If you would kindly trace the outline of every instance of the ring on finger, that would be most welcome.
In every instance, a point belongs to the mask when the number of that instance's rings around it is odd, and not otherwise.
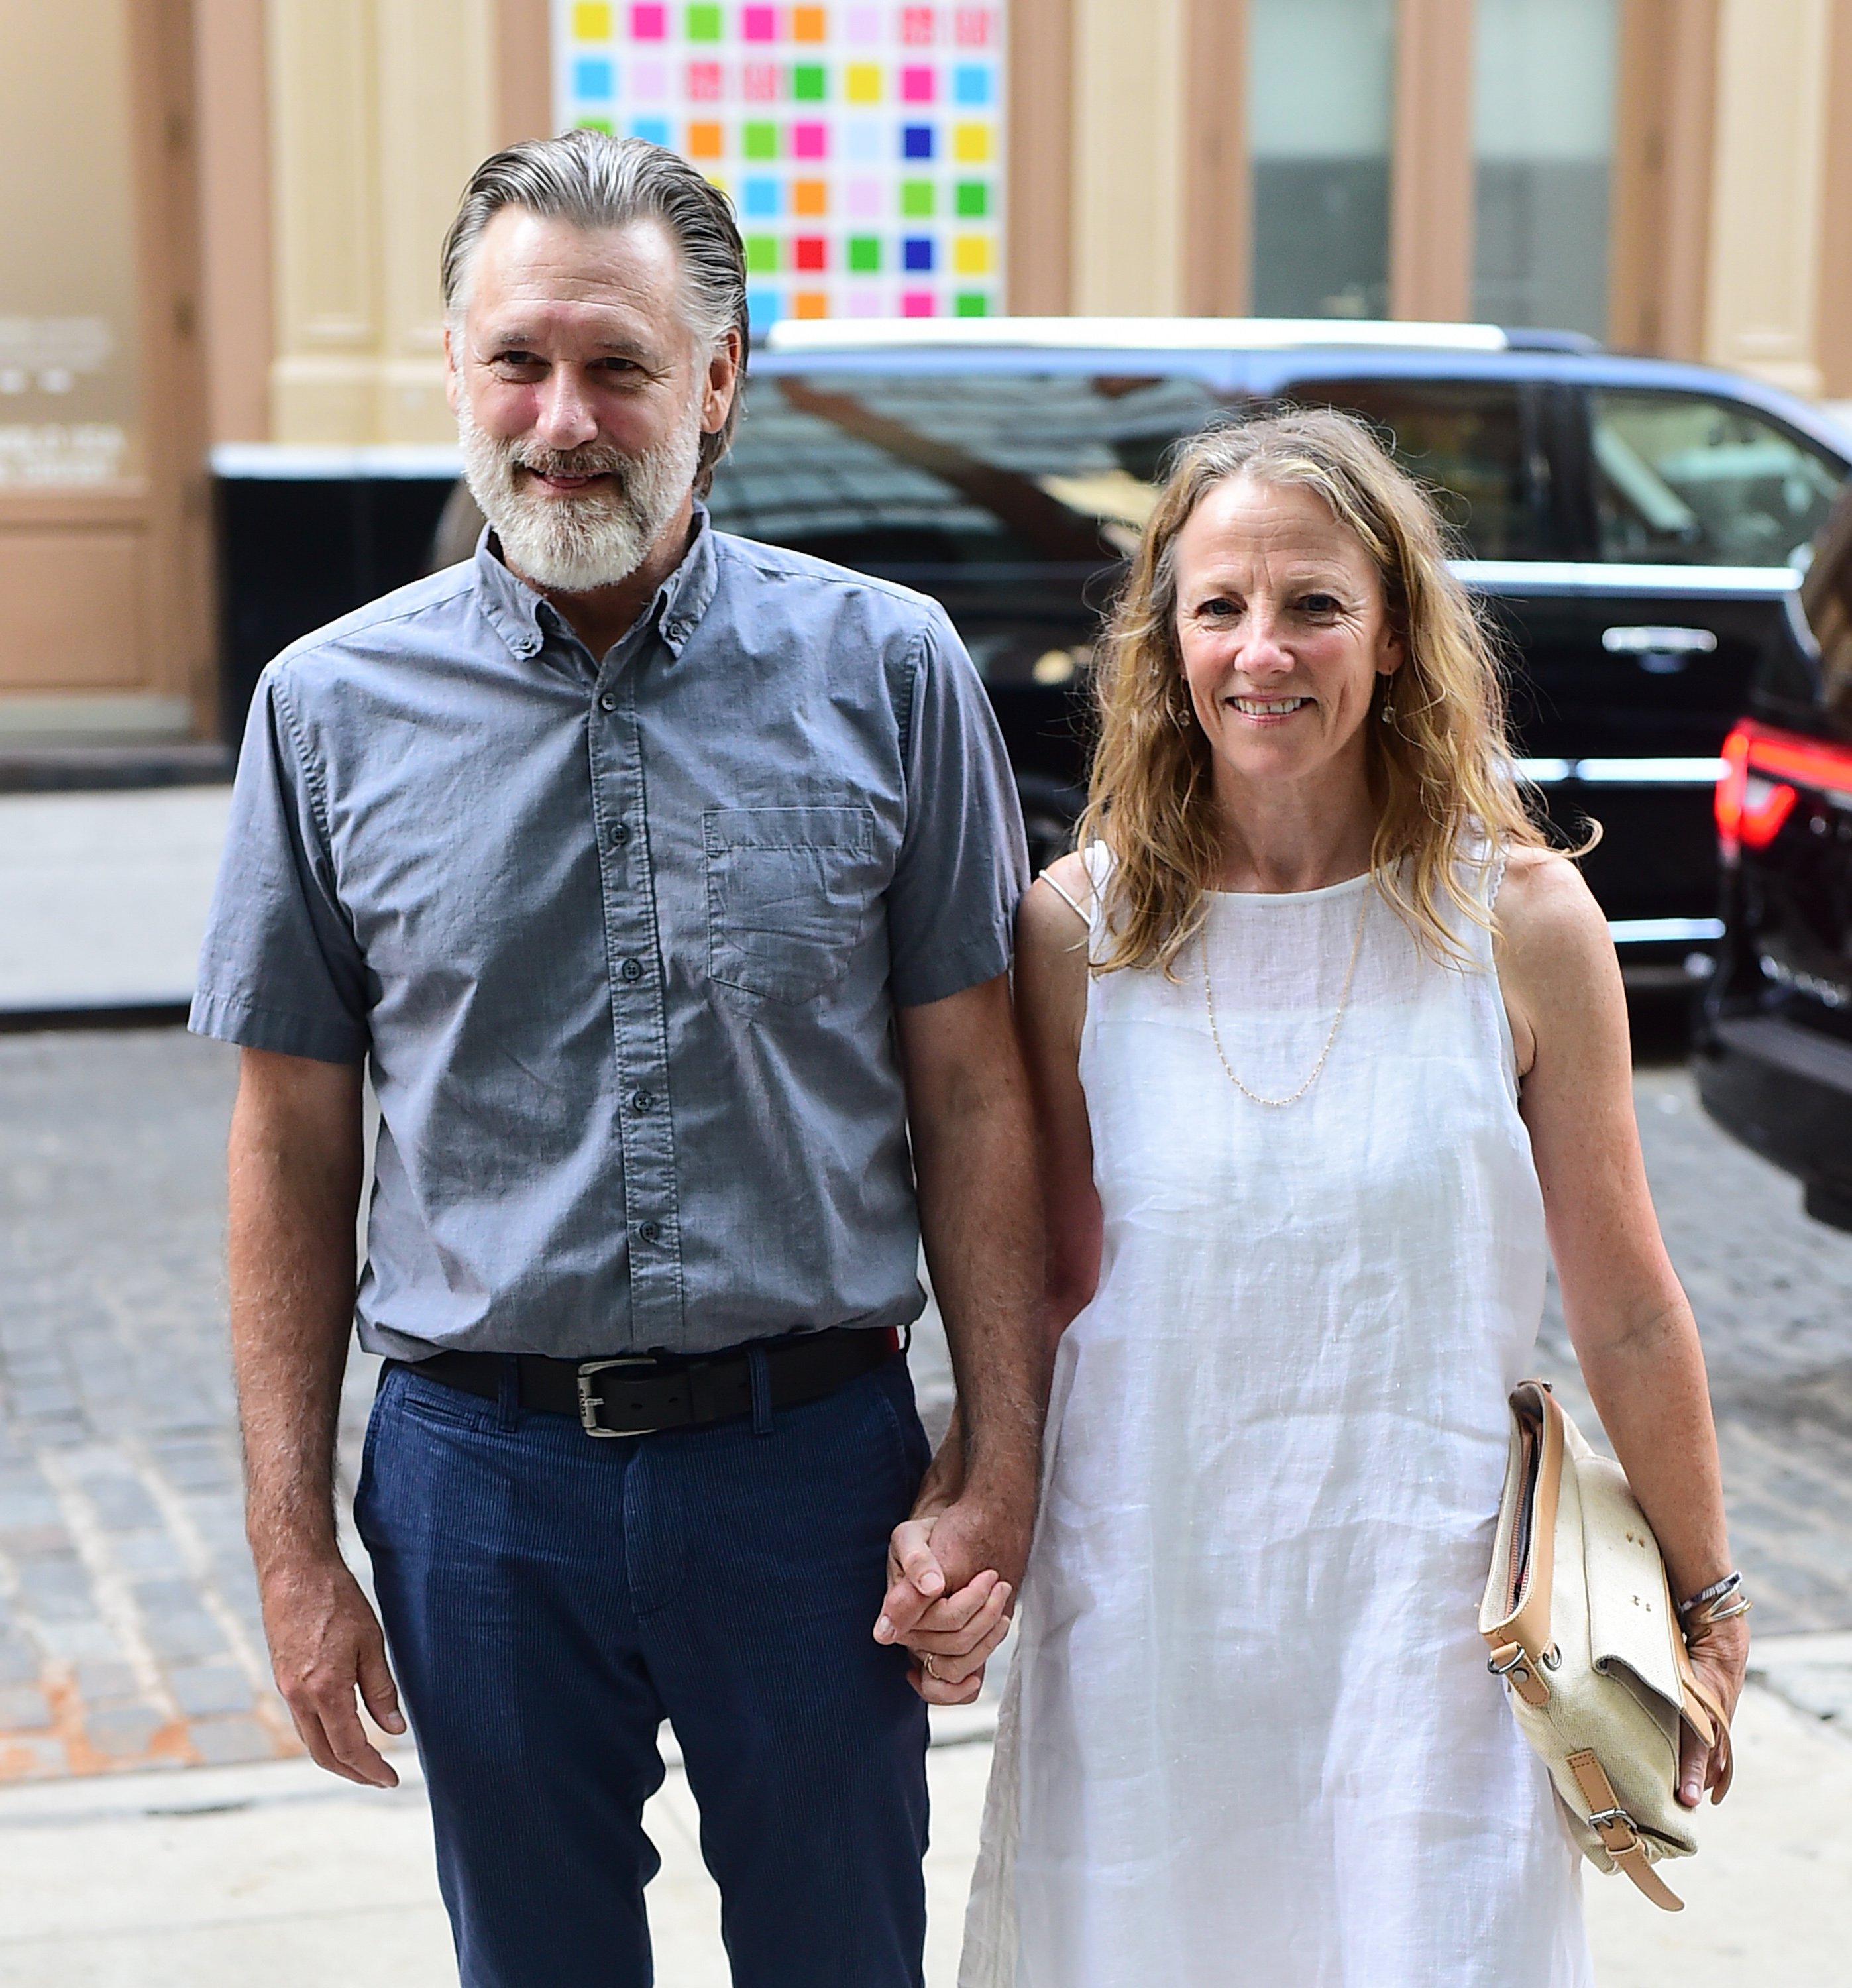
[[[923,1671],[927,1677],[936,1682],[940,1681],[936,1668],[933,1654],[929,1652],[921,1653],[921,1662]]]

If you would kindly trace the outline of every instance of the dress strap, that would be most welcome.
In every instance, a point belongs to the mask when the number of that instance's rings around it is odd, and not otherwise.
[[[1046,883],[1090,929],[1091,915],[1056,881],[1049,870],[1044,870],[1040,874],[1040,881]]]

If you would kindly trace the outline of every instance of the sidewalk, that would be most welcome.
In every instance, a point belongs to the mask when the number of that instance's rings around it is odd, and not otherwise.
[[[230,787],[220,786],[111,792],[0,794],[0,1012],[170,1006],[188,1002],[229,804]]]
[[[238,1988],[261,1978],[266,1988],[441,1988],[456,1980],[432,1870],[428,1820],[413,1762],[404,1787],[390,1794],[347,1788],[300,1761],[58,1782],[0,1791],[0,1988]],[[1739,1778],[1729,1803],[1705,1814],[1705,1850],[1671,1873],[1686,1912],[1660,1915],[1621,1881],[1587,1874],[1588,1913],[1600,1988],[1752,1988],[1841,1980],[1852,1939],[1852,1742],[1768,1689],[1752,1685],[1739,1715]],[[697,1816],[680,1767],[673,1768],[646,1818],[664,1865],[647,1895],[663,1988],[728,1988],[715,1890],[699,1859]],[[929,1763],[933,1806],[927,1988],[954,1988],[965,1890],[975,1851],[990,1746],[955,1727],[936,1733]],[[1840,1645],[1839,1689],[1852,1685],[1852,1638],[1784,1639],[1783,1662],[1806,1663],[1802,1642]]]

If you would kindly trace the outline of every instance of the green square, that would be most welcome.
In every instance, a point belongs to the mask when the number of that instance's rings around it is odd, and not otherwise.
[[[989,213],[989,183],[981,181],[960,181],[956,185],[956,212],[960,218],[983,218]]]
[[[744,245],[747,272],[754,275],[776,273],[779,265],[779,238],[776,235],[759,234],[744,236]]]
[[[775,160],[778,155],[776,124],[770,120],[749,120],[743,123],[742,128],[742,149],[744,157],[752,161]]]
[[[934,187],[931,180],[911,179],[901,182],[901,212],[907,218],[929,217],[934,213]]]
[[[880,266],[880,245],[878,236],[858,235],[849,238],[847,244],[847,266],[851,273],[877,273]]]
[[[594,130],[606,135],[613,135],[613,123],[608,118],[594,116],[581,117],[576,122],[576,127]]]
[[[715,4],[693,4],[686,9],[686,39],[691,42],[717,43],[722,39],[722,7]]]
[[[826,96],[826,70],[822,64],[795,64],[791,69],[791,94],[793,100],[820,103]]]
[[[957,295],[955,301],[955,315],[960,317],[984,317],[989,313],[989,300],[985,294],[982,292],[961,292]]]

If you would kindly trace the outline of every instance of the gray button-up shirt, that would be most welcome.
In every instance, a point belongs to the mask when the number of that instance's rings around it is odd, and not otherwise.
[[[382,1114],[358,1324],[369,1348],[406,1359],[455,1347],[581,1357],[651,1348],[695,1353],[804,1327],[901,1326],[918,1314],[918,1224],[892,1010],[948,996],[1004,972],[1026,864],[1013,784],[987,697],[941,609],[897,586],[713,531],[701,513],[688,556],[634,628],[600,661],[491,549],[306,637],[265,671],[250,717],[191,1026],[236,1043],[339,1063],[368,1059]]]

